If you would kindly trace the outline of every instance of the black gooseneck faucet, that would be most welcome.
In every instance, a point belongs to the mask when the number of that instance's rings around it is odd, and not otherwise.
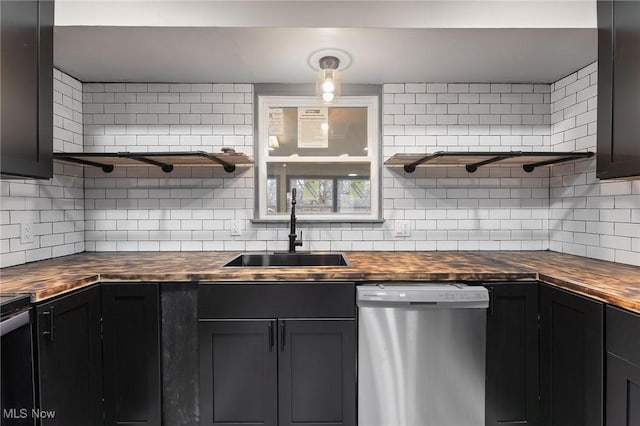
[[[302,246],[302,231],[300,231],[300,239],[298,239],[296,232],[296,218],[295,214],[296,198],[296,188],[292,188],[291,195],[291,207],[290,228],[290,232],[288,236],[289,240],[289,253],[295,253],[298,246]]]

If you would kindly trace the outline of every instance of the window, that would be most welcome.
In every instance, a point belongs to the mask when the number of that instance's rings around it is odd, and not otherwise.
[[[297,189],[296,213],[301,219],[322,220],[380,220],[380,186],[378,103],[378,96],[353,96],[340,98],[330,106],[322,105],[318,98],[307,96],[258,96],[257,171],[257,219],[286,220],[290,211],[290,195],[292,187]]]

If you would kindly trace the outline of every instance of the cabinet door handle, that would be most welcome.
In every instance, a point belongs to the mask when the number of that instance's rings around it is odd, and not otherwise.
[[[48,330],[43,331],[42,335],[48,335],[51,342],[54,342],[55,338],[54,329],[55,331],[55,307],[51,307],[49,310],[43,313],[44,316],[48,316],[49,321],[49,325]]]
[[[494,291],[492,287],[487,287],[487,290],[489,290],[489,316],[493,316],[493,305],[495,301],[495,297],[493,293]]]
[[[54,342],[55,340],[55,307],[52,306],[50,309],[50,338],[51,342]]]
[[[280,344],[281,342],[280,349],[282,351],[284,351],[285,343],[285,323],[284,321],[280,321]]]
[[[272,352],[274,345],[274,326],[272,321],[270,321],[269,324],[269,331],[268,329],[269,337],[269,352]]]

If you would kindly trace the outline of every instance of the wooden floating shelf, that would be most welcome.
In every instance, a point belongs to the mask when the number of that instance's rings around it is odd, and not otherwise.
[[[389,167],[403,167],[407,173],[413,173],[418,166],[430,167],[435,166],[443,167],[462,166],[470,173],[474,173],[478,168],[486,165],[515,166],[522,166],[525,172],[531,173],[538,167],[593,157],[594,152],[523,152],[519,151],[491,152],[449,152],[441,151],[430,154],[422,154],[402,153],[396,154],[383,163]]]
[[[188,152],[148,152],[88,153],[84,152],[76,153],[53,153],[54,160],[100,168],[106,173],[112,172],[116,166],[128,167],[133,166],[155,166],[161,168],[165,173],[169,173],[173,170],[174,166],[223,167],[226,172],[231,173],[235,171],[237,167],[249,167],[254,164],[254,160],[244,154],[231,151],[220,153],[210,153],[202,151],[192,151]]]

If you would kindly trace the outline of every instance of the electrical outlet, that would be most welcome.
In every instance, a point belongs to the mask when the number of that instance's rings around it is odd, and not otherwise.
[[[239,236],[242,234],[241,227],[241,222],[238,220],[232,220],[230,223],[230,232],[231,236]]]
[[[33,223],[22,223],[20,227],[20,240],[21,244],[26,244],[33,243],[34,241]]]
[[[398,237],[407,237],[411,235],[410,222],[408,221],[396,221],[395,224],[395,236]]]

